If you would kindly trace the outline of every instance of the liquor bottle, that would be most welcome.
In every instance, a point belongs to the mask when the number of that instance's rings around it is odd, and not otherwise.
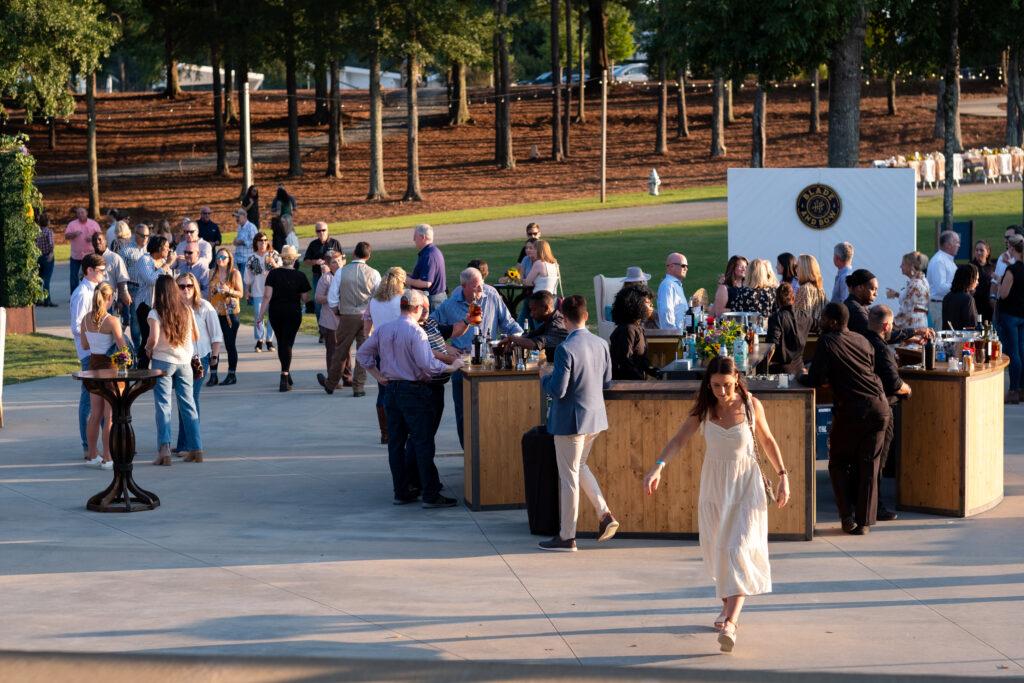
[[[693,307],[689,308],[684,316],[684,332],[688,334],[692,331],[695,325],[695,311]]]
[[[735,362],[738,369],[744,372],[747,370],[748,357],[748,347],[746,339],[738,335],[733,344],[733,359]]]
[[[483,344],[483,334],[477,333],[473,339],[473,351],[471,363],[474,365],[481,365],[483,362],[482,348]]]
[[[755,352],[755,348],[757,341],[758,337],[753,328],[752,327],[748,327],[745,334],[748,352],[748,355],[753,356]]]
[[[935,370],[935,360],[936,358],[934,342],[930,338],[925,341],[923,350],[924,360],[924,366],[925,370]]]
[[[728,357],[729,351],[726,344],[723,342],[720,347],[719,352],[719,357]]]

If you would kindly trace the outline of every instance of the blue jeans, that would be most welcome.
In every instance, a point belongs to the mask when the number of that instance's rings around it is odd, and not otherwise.
[[[1010,358],[1009,375],[1010,391],[1021,391],[1022,361],[1024,361],[1024,318],[1011,315],[1001,311],[998,318],[999,334],[1003,350]]]
[[[81,278],[81,267],[82,261],[74,258],[70,258],[69,263],[69,274],[70,288],[69,293],[73,293],[80,282]]]
[[[179,452],[187,450],[186,446],[184,422],[179,404],[178,417],[178,433],[176,443],[176,448]],[[196,410],[197,421],[200,419],[200,393],[204,384],[203,380],[197,381],[193,380],[192,395]],[[204,376],[208,374],[210,358],[210,354],[206,354],[201,360],[204,372]]]
[[[192,370],[190,364],[174,364],[159,360],[153,359],[150,366],[155,370],[162,370],[165,374],[158,379],[154,389],[154,399],[158,440],[158,448],[171,443],[171,395],[172,389],[184,424],[186,451],[202,450],[198,413],[193,398],[193,387]]]
[[[135,299],[135,294],[131,294],[133,299],[128,317],[128,327],[133,344],[136,350],[141,349],[141,331],[138,319],[138,306],[139,302]]]
[[[269,321],[269,315],[264,320],[263,336],[258,335],[256,326],[254,324],[254,341],[262,341],[266,343],[272,343],[274,338],[272,326]],[[258,297],[254,295],[252,296],[254,317],[258,317],[263,298],[262,296]]]
[[[395,498],[409,498],[410,485],[414,482],[414,473],[418,473],[424,501],[434,500],[439,494],[442,487],[434,461],[435,450],[434,433],[435,410],[433,405],[431,388],[426,384],[394,380],[385,386],[385,408],[388,424],[388,438],[389,464],[393,480]],[[412,441],[413,449],[406,449],[407,441]]]
[[[91,412],[90,395],[85,386],[85,382],[80,382],[81,386],[81,390],[78,415],[81,440],[83,452],[88,451],[87,428],[88,419]],[[84,359],[80,359],[80,366],[82,371],[87,371],[89,368],[89,361],[88,356]]]
[[[43,288],[45,291],[45,296],[44,301],[47,302],[51,301],[51,296],[50,291],[51,285],[51,281],[55,266],[55,260],[52,253],[48,256],[40,256],[38,262],[40,273],[43,283]]]

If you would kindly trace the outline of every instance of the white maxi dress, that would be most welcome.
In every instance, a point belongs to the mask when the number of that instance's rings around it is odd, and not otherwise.
[[[701,424],[706,446],[700,482],[698,523],[700,544],[705,565],[715,584],[717,598],[721,599],[736,595],[756,595],[772,592],[767,540],[767,501],[756,456],[750,423],[746,420],[728,429],[719,426],[706,419]]]

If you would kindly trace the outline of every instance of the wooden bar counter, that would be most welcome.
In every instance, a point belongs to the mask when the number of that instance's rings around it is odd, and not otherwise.
[[[467,506],[474,510],[487,510],[520,508],[525,506],[525,488],[523,474],[521,438],[526,431],[545,423],[545,403],[536,364],[530,364],[525,371],[487,369],[483,366],[463,366],[464,418],[464,496]]]
[[[664,446],[689,414],[699,383],[694,381],[660,381],[656,382],[616,382],[605,392],[609,429],[596,440],[588,462],[602,488],[611,509],[621,523],[620,536],[645,537],[696,538],[698,533],[698,502],[700,475],[704,452],[704,437],[699,433],[667,467],[657,494],[649,497],[642,490],[643,478]],[[790,479],[792,499],[782,511],[772,505],[769,509],[769,537],[773,540],[812,540],[815,514],[814,448],[815,444],[815,395],[812,389],[795,386],[780,390],[774,382],[751,381],[751,390],[763,402],[770,427],[781,448]],[[579,531],[581,535],[597,533],[597,520],[592,507],[581,493]]]
[[[947,371],[944,362],[935,370],[900,368],[901,377],[911,386],[913,396],[902,404],[902,423],[896,499],[898,509],[961,517],[972,516],[993,508],[1002,501],[1004,493],[1004,409],[1004,372],[1009,360],[1004,356],[970,373]]]

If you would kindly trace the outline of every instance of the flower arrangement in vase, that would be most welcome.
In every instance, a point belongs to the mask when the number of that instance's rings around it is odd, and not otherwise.
[[[522,276],[517,267],[510,267],[505,273],[500,282],[507,284],[520,284],[522,280]]]
[[[737,322],[725,320],[715,327],[708,329],[702,338],[698,338],[697,349],[702,359],[706,362],[718,355],[720,348],[724,344],[731,355],[734,341],[744,335],[743,327]]]
[[[134,358],[130,349],[128,346],[123,346],[110,355],[111,362],[116,369],[119,375],[127,375],[127,371],[134,362]]]

